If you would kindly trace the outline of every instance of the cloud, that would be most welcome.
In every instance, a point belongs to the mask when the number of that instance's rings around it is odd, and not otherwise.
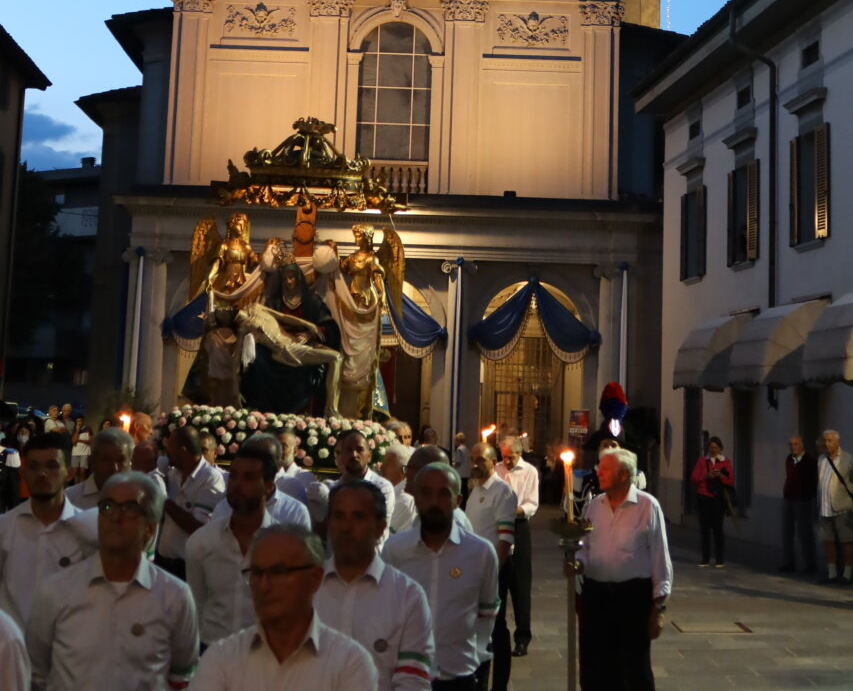
[[[39,143],[23,143],[21,151],[21,161],[26,162],[30,170],[49,170],[56,169],[77,168],[81,166],[81,158],[88,156],[98,156],[99,152],[91,151],[72,152],[55,149],[50,146]]]
[[[62,122],[42,113],[27,110],[24,115],[23,134],[23,144],[36,143],[54,142],[76,134],[76,127]]]

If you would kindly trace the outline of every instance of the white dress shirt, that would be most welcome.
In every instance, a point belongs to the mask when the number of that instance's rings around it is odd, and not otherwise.
[[[368,652],[359,644],[347,636],[323,624],[315,612],[309,629],[300,647],[280,663],[269,647],[262,626],[253,626],[216,643],[205,652],[190,686],[191,691],[377,691],[378,677],[376,668]]]
[[[309,530],[311,529],[311,522],[307,507],[304,504],[276,489],[273,495],[266,503],[266,509],[276,522],[284,524],[293,524],[301,526]],[[212,515],[212,519],[227,518],[231,516],[232,510],[228,500],[224,498],[216,506]]]
[[[612,511],[607,495],[603,493],[595,497],[586,507],[583,516],[592,522],[593,530],[584,539],[578,558],[584,565],[584,576],[602,582],[622,582],[636,578],[651,578],[653,587],[653,598],[669,596],[672,588],[673,572],[669,553],[663,512],[657,500],[651,495],[631,485],[626,498],[616,509]]]
[[[497,548],[498,541],[504,541],[512,545],[514,541],[515,520],[518,503],[516,496],[510,486],[493,473],[484,483],[476,485],[471,490],[465,512],[472,524],[473,532],[493,544]]]
[[[317,482],[316,476],[311,472],[300,467],[295,463],[293,463],[287,468],[280,467],[275,478],[276,485],[279,490],[304,504],[307,504],[307,499],[306,488],[313,482]]]
[[[2,610],[0,610],[0,688],[4,691],[30,691],[31,667],[22,631],[14,620]]]
[[[432,616],[436,651],[431,677],[446,680],[474,674],[479,665],[490,637],[499,605],[498,590],[498,565],[496,551],[490,543],[476,535],[463,530],[454,522],[448,539],[437,553],[424,544],[417,528],[392,536],[386,543],[383,555],[386,562],[399,569],[419,583],[425,591]]]
[[[198,658],[198,631],[195,610],[189,586],[142,558],[133,579],[128,583],[112,583],[105,579],[99,553],[61,573],[53,575],[41,585],[35,598],[31,620],[27,628],[27,643],[33,666],[33,691],[140,691],[165,691],[169,684],[187,683]]]
[[[414,498],[405,491],[406,479],[394,486],[395,496],[395,502],[393,515],[390,515],[390,521],[389,526],[391,534],[402,532],[411,528],[414,520],[417,514],[414,502]]]
[[[200,459],[193,471],[183,483],[180,470],[174,467],[170,468],[167,478],[168,497],[174,501],[180,508],[192,514],[194,518],[204,523],[208,522],[215,507],[224,495],[225,485],[221,475],[217,469],[209,465],[204,459]],[[189,536],[167,513],[163,520],[158,551],[164,557],[172,559],[185,559],[186,542]]]
[[[333,558],[326,561],[324,580],[314,599],[315,611],[326,624],[358,641],[370,652],[379,672],[379,691],[429,691],[431,665],[434,652],[434,644],[430,612],[425,593],[419,584],[395,568],[385,564],[380,557],[376,556],[364,575],[348,583],[338,575]]]
[[[214,519],[191,535],[187,542],[186,551],[187,582],[192,591],[199,619],[200,639],[204,644],[209,645],[255,623],[256,619],[250,589],[243,579],[242,571],[250,566],[249,554],[243,555],[238,542],[230,527],[230,516]],[[266,511],[260,527],[266,527],[277,522]]]
[[[79,509],[84,510],[95,508],[97,505],[99,494],[99,490],[95,482],[94,475],[90,475],[84,482],[76,484],[65,490],[65,495],[66,499]]]
[[[86,540],[82,539],[78,528],[68,521],[81,512],[66,499],[59,519],[46,527],[33,513],[30,499],[7,513],[0,515],[0,607],[13,617],[22,629],[26,628],[36,587],[50,575],[81,561],[91,553],[93,548]]]
[[[533,517],[538,509],[539,503],[539,477],[538,470],[532,465],[520,458],[511,471],[502,463],[497,464],[495,468],[498,476],[512,488],[516,495],[519,507],[523,510],[525,518],[529,519]]]
[[[466,445],[462,444],[454,449],[453,460],[453,465],[463,480],[467,480],[470,476],[471,472],[471,462],[470,451]]]

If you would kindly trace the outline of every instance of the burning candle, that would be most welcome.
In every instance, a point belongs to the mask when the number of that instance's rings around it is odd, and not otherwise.
[[[564,464],[565,488],[567,507],[567,519],[568,523],[574,523],[574,508],[573,485],[573,479],[572,466],[575,456],[574,452],[570,450],[566,450],[559,455]]]
[[[496,428],[496,424],[491,424],[490,427],[481,430],[482,443],[486,443],[489,436],[490,436],[495,432]]]
[[[122,425],[122,429],[126,432],[130,432],[129,431],[131,420],[131,416],[127,413],[123,413],[118,417]]]

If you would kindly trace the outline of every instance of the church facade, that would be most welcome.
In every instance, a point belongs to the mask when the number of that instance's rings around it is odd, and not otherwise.
[[[176,0],[174,8],[115,16],[106,23],[142,72],[142,86],[83,97],[78,103],[104,129],[103,190],[98,243],[89,406],[111,388],[130,387],[163,409],[176,403],[191,356],[161,330],[164,320],[187,302],[191,233],[200,217],[215,215],[221,229],[235,209],[247,213],[256,250],[274,236],[290,240],[295,220],[294,209],[239,205],[217,207],[210,190],[211,181],[228,179],[228,161],[242,171],[245,151],[274,148],[292,133],[291,123],[309,115],[337,126],[330,139],[345,156],[365,155],[393,193],[408,196],[407,210],[389,217],[366,212],[320,210],[317,220],[318,239],[336,241],[343,257],[353,248],[352,224],[369,222],[380,229],[393,223],[406,249],[406,293],[447,330],[447,340],[419,361],[396,349],[393,336],[383,336],[383,358],[391,413],[417,426],[435,426],[444,445],[459,430],[474,438],[482,425],[505,423],[529,434],[535,447],[566,437],[570,410],[595,409],[604,384],[620,380],[633,407],[657,408],[659,396],[661,229],[655,161],[661,145],[654,117],[634,114],[628,92],[680,39],[657,29],[658,2],[504,2],[497,0],[393,0],[389,2],[338,0],[270,3]],[[601,335],[568,365],[553,356],[538,319],[528,318],[516,346],[496,361],[486,359],[467,332],[530,280],[543,284],[585,327]]]

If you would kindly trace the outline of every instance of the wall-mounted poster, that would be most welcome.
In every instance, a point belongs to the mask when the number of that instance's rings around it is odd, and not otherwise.
[[[589,417],[590,411],[586,409],[584,410],[571,410],[570,415],[568,431],[569,436],[576,436],[581,437],[587,435],[589,431]]]

